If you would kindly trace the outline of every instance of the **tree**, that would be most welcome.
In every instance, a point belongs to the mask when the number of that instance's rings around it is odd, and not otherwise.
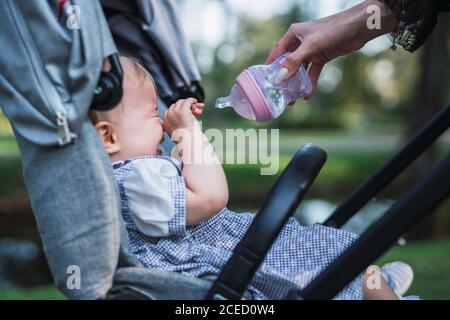
[[[449,103],[450,76],[448,72],[450,68],[449,53],[448,44],[450,24],[448,20],[441,17],[434,31],[423,48],[422,53],[420,67],[421,72],[417,82],[417,87],[411,117],[411,134],[415,132],[427,122],[435,114]],[[446,201],[435,214],[426,218],[423,223],[412,232],[411,236],[418,238],[425,238],[445,236],[450,232],[450,201]],[[417,164],[413,168],[413,173],[412,178],[416,181],[422,176],[426,175],[440,157],[439,155],[440,151],[435,144],[419,159]]]

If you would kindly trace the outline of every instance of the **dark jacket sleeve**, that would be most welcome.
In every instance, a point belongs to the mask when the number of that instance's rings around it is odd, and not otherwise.
[[[440,12],[446,11],[450,11],[450,0],[384,0],[398,20],[398,26],[397,30],[393,35],[394,43],[401,45],[406,51],[413,52],[423,45],[426,40],[433,30],[436,24],[437,18]]]

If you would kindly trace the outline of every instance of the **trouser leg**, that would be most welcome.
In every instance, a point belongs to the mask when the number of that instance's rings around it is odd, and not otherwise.
[[[83,125],[76,143],[62,147],[43,147],[32,144],[18,135],[16,136],[22,155],[24,179],[50,268],[56,284],[63,293],[70,298],[93,299],[103,296],[111,286],[117,264],[121,239],[119,198],[113,172],[108,157],[103,148],[92,125],[86,120]]]

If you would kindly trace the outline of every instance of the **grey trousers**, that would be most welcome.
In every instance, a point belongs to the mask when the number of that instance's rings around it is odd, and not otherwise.
[[[70,299],[92,299],[103,298],[113,285],[135,289],[153,299],[202,299],[210,285],[210,281],[161,270],[144,269],[130,251],[127,234],[121,219],[118,190],[110,161],[91,123],[86,119],[82,126],[77,143],[60,147],[46,147],[38,146],[16,135],[22,156],[24,178],[48,262],[57,287]],[[167,152],[173,146],[167,138],[162,148]]]

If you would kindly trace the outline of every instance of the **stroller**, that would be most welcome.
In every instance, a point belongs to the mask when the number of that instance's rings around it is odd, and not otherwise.
[[[403,194],[384,214],[380,219],[367,228],[352,245],[303,290],[291,291],[285,299],[331,299],[349,283],[387,250],[404,234],[423,218],[432,213],[435,208],[450,195],[450,152],[446,157],[425,176]],[[288,217],[292,215],[323,165],[327,156],[324,151],[312,145],[307,145],[298,151],[278,180],[245,236],[239,244],[206,297],[210,299],[240,299],[243,291],[250,282],[253,276]],[[336,209],[323,224],[335,228],[340,228],[419,156],[443,133],[450,127],[450,105],[444,108],[419,131],[408,143],[369,178],[340,205]]]
[[[85,0],[60,1],[48,0],[47,6],[40,1],[18,0],[2,0],[0,4],[0,43],[11,43],[0,54],[2,65],[0,77],[0,104],[12,125],[23,156],[24,175],[29,192],[36,201],[32,204],[51,270],[58,287],[71,299],[240,299],[246,296],[246,289],[269,249],[289,217],[293,215],[326,161],[326,153],[318,147],[310,144],[303,147],[296,153],[273,187],[251,225],[216,279],[198,278],[168,271],[143,268],[130,251],[126,231],[121,223],[117,203],[109,200],[113,198],[115,181],[107,157],[99,151],[101,147],[86,117],[94,94],[102,97],[103,92],[114,91],[120,71],[117,67],[100,76],[100,81],[105,81],[105,86],[97,91],[102,60],[117,53],[99,1]],[[450,193],[450,153],[442,161],[408,191],[404,193],[385,215],[366,230],[360,238],[303,290],[290,292],[285,299],[331,299],[425,215],[430,214]],[[339,228],[401,172],[450,126],[450,105],[438,114],[391,159],[341,204],[324,224],[331,227]],[[137,23],[145,31],[136,35],[148,38],[160,47],[162,39],[147,33],[148,27],[158,20],[148,12],[166,12],[152,10],[162,3],[171,5],[172,1],[135,0],[126,2],[137,5],[123,7],[124,1],[101,0],[108,19],[116,22],[117,29],[111,29],[120,36],[116,44],[131,52],[134,38],[121,33],[120,25],[135,23],[134,14],[144,12],[143,23]],[[190,58],[182,55],[165,61],[165,71],[171,70],[171,81],[157,83],[163,90],[165,103],[191,94],[200,98],[203,94],[198,84],[199,76],[192,66],[184,73],[177,73],[177,63]],[[56,23],[54,6],[62,3],[80,6],[82,15],[80,29],[68,31]],[[74,288],[68,287],[69,267],[76,265],[81,271],[81,286]],[[99,198],[95,207],[88,207],[82,199],[93,194]],[[163,57],[167,54],[156,50],[153,56],[141,56],[143,61]],[[116,16],[117,12],[126,12],[125,19]],[[83,170],[76,171],[78,164]]]
[[[304,289],[290,292],[285,298],[292,300],[316,300],[331,299],[349,283],[387,250],[403,235],[427,215],[431,214],[436,207],[450,195],[450,153],[424,177],[403,194],[386,212],[380,219],[367,228],[355,242]],[[232,255],[203,298],[221,300],[242,299],[248,286],[274,241],[286,222],[294,213],[326,161],[327,155],[321,148],[308,143],[297,152],[279,177],[240,243],[236,247]],[[367,180],[340,205],[335,210],[324,223],[328,227],[340,228],[420,155],[443,133],[450,127],[450,105],[444,108],[432,119],[398,152]],[[112,287],[109,298],[123,299],[148,298],[146,294],[138,293],[131,288],[116,291]]]

